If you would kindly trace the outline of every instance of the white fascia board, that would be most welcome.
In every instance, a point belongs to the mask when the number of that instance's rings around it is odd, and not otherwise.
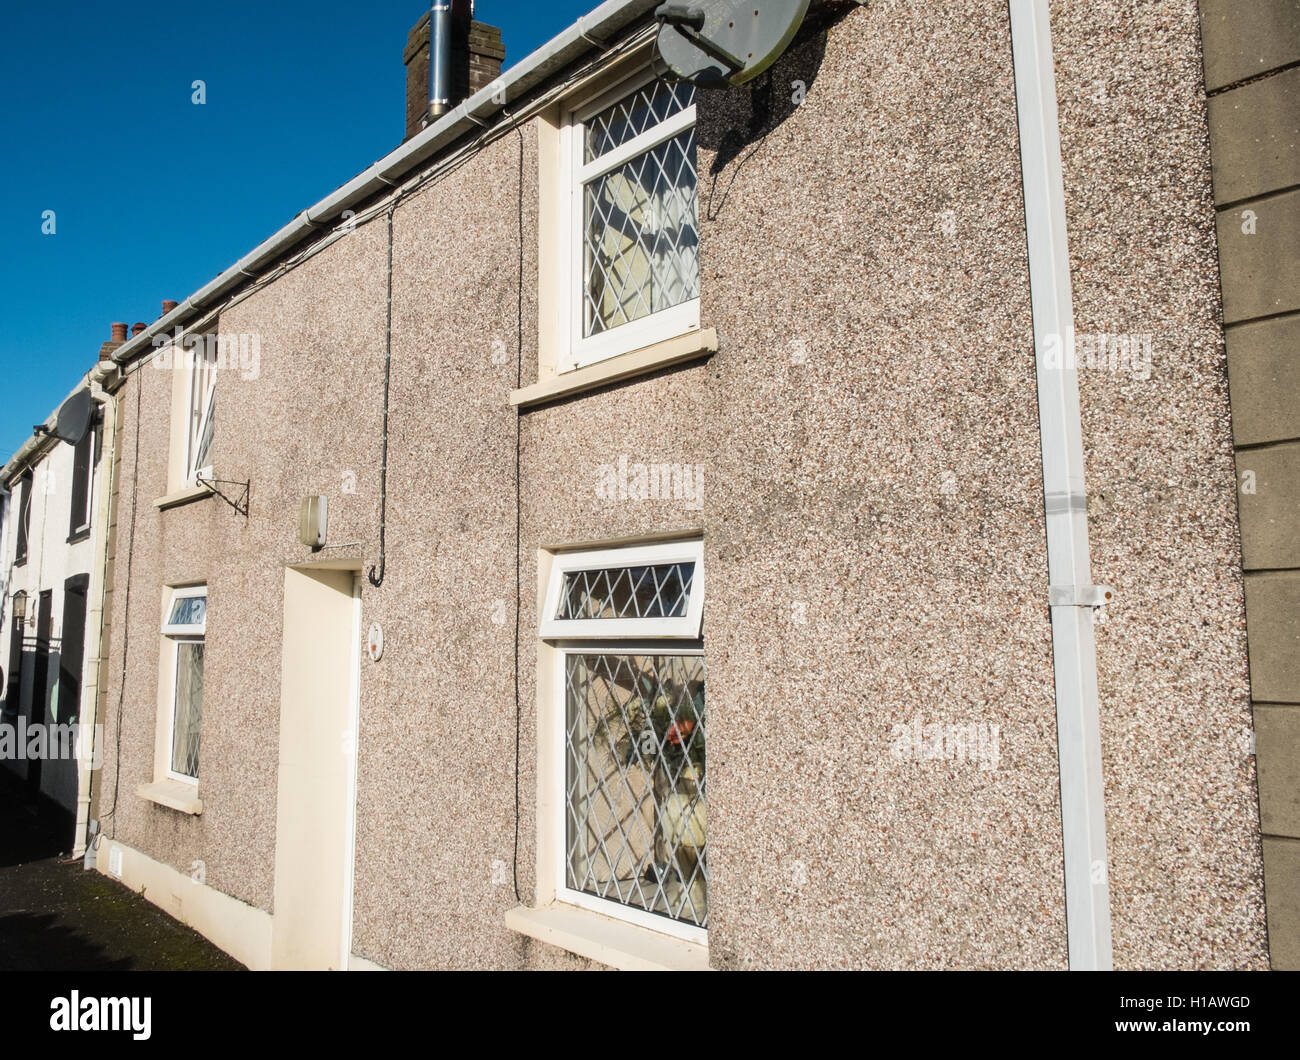
[[[583,55],[612,42],[617,34],[656,7],[659,0],[608,0],[426,128],[305,211],[219,275],[179,303],[177,307],[113,352],[113,361],[125,365],[152,350],[154,337],[182,326],[211,309],[228,294],[250,280],[309,235],[337,220],[346,209],[396,186],[407,173],[465,135],[482,127],[487,119],[509,110],[510,105]]]

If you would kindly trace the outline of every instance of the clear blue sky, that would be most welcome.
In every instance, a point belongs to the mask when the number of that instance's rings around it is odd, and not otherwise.
[[[154,321],[164,298],[181,300],[312,204],[399,144],[404,132],[404,72],[402,53],[408,31],[428,6],[420,0],[224,0],[219,4],[126,0],[107,4],[8,3],[0,51],[0,340],[0,463],[4,462],[92,365],[112,321]],[[477,0],[476,18],[502,28],[509,67],[598,5],[599,0]],[[206,82],[206,104],[191,103],[193,81]],[[55,234],[42,234],[42,213],[55,210]]]

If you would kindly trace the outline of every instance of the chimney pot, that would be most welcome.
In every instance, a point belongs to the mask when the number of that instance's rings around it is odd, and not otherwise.
[[[147,328],[147,324],[143,322],[137,322],[132,327],[131,331],[132,337],[137,336]]]
[[[178,302],[170,300],[162,300],[162,315],[165,316],[177,307]]]
[[[127,329],[128,325],[124,322],[115,322],[111,324],[111,341],[116,342],[125,342],[127,338]]]

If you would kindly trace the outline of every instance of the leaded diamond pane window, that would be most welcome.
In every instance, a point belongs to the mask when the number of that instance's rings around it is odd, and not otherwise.
[[[639,136],[670,117],[687,109],[694,104],[695,88],[688,82],[673,82],[657,79],[588,118],[585,124],[585,161],[590,162]]]
[[[553,559],[539,635],[549,639],[599,638],[604,639],[694,639],[701,636],[704,586],[702,541],[694,540],[624,548],[558,554]]]
[[[557,618],[566,620],[587,619],[659,618],[685,617],[688,609],[695,567],[693,562],[574,571],[565,573]]]
[[[586,339],[699,299],[698,253],[699,249],[694,87],[657,79],[585,120],[580,184],[582,259],[582,336]]]
[[[204,643],[200,640],[177,643],[176,684],[173,718],[173,732],[170,769],[176,774],[193,779],[198,778],[199,744],[202,708]]]
[[[706,724],[704,659],[699,654],[575,653],[565,655],[565,844],[564,859],[565,885],[573,891],[618,903],[700,929],[707,929],[708,909],[706,830]]]

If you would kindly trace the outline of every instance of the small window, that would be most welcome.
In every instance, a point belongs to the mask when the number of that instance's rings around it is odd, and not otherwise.
[[[174,590],[162,631],[173,647],[173,678],[168,767],[168,775],[174,779],[194,783],[198,780],[200,734],[202,711],[207,592],[205,586]]]
[[[215,417],[215,394],[218,359],[214,341],[200,343],[186,352],[190,359],[190,373],[187,416],[187,455],[186,468],[187,480],[192,482],[201,477],[212,477],[212,451]]]
[[[700,635],[703,599],[702,542],[694,541],[633,548],[561,554],[554,558],[540,635],[547,638],[595,637],[606,638],[694,638]]]
[[[16,523],[15,565],[20,565],[26,562],[28,553],[31,513],[32,491],[33,480],[32,473],[28,470],[20,480],[20,485]]]
[[[94,492],[94,471],[100,455],[100,431],[98,422],[93,422],[76,446],[74,452],[69,540],[78,539],[88,534],[92,519]]]
[[[702,545],[699,541],[556,556],[552,565],[542,637],[557,641],[555,761],[563,763],[562,774],[552,779],[562,819],[556,834],[562,843],[556,892],[558,899],[695,942],[707,942],[708,909],[706,831],[706,726],[705,663],[699,627],[703,600]],[[608,637],[638,639],[609,643]]]
[[[694,86],[655,77],[616,89],[570,112],[566,128],[572,270],[569,359],[561,368],[575,368],[677,336],[699,327],[699,249]]]

